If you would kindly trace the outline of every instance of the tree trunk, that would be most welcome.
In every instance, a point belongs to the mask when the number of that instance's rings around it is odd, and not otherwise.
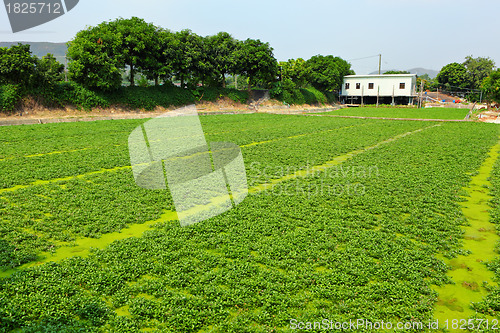
[[[154,78],[155,82],[155,86],[158,86],[159,84],[159,79],[158,75],[155,75],[155,80]]]
[[[226,88],[225,73],[222,73],[222,88]]]
[[[253,89],[251,89],[253,81],[252,77],[250,76],[249,75],[248,81],[248,85],[247,89],[249,96],[249,100],[251,97],[251,90]]]
[[[130,65],[130,80],[129,78],[130,84],[131,86],[135,86],[135,71],[133,65]]]
[[[180,84],[181,88],[184,88],[184,79],[185,78],[181,77],[181,83]]]

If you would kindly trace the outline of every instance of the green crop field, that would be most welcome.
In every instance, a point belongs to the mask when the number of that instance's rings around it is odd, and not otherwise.
[[[323,115],[356,116],[361,117],[371,117],[394,118],[430,119],[443,119],[447,120],[452,119],[460,120],[464,119],[469,112],[469,109],[465,108],[422,108],[424,109],[411,108],[378,107],[355,107],[351,108],[345,108],[320,114]]]
[[[463,229],[472,223],[463,206],[475,207],[474,195],[466,190],[478,176],[485,176],[478,191],[491,194],[491,236],[496,236],[493,223],[500,223],[500,162],[494,161],[500,130],[495,124],[460,122],[422,122],[286,115],[251,114],[200,116],[207,141],[229,141],[241,146],[250,192],[243,202],[225,213],[185,228],[175,219],[174,204],[168,191],[142,189],[135,184],[129,158],[128,135],[147,119],[0,127],[0,332],[291,332],[300,327],[323,332],[319,325],[356,321],[396,323],[427,323],[437,319],[452,331],[452,319],[485,318],[489,320],[500,317],[500,296],[492,275],[500,276],[500,259],[495,253],[495,241],[482,262],[477,262],[476,280],[458,281],[451,274],[455,261],[485,246],[467,247]],[[465,110],[394,110],[390,117],[401,117],[399,113],[429,112],[442,119],[445,111],[454,119]],[[460,306],[444,298],[447,292],[460,298]],[[359,326],[344,331],[379,331],[372,327]],[[469,291],[483,298],[470,305]],[[368,111],[364,109],[350,109],[344,112]]]

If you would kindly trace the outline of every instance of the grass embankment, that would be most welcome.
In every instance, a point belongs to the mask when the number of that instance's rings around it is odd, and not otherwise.
[[[93,91],[73,82],[61,82],[52,86],[32,88],[21,87],[14,85],[6,85],[0,86],[0,113],[10,114],[17,110],[22,111],[29,107],[35,100],[35,104],[48,108],[59,108],[74,107],[78,109],[91,110],[96,108],[105,109],[116,106],[132,110],[152,110],[158,107],[171,107],[182,106],[200,102],[214,102],[224,98],[241,104],[247,104],[249,100],[249,91],[229,88],[199,87],[192,89],[185,89],[171,85],[140,87],[124,87],[111,91]],[[321,92],[313,88],[297,90],[295,95],[277,94],[274,90],[270,91],[271,97],[284,103],[300,105],[307,104],[321,104],[332,103],[334,99],[333,95]]]
[[[249,97],[247,91],[240,91],[235,89],[217,88],[208,88],[184,89],[172,86],[130,87],[124,87],[108,92],[98,92],[87,89],[73,82],[63,82],[49,87],[28,89],[12,85],[0,86],[0,112],[6,114],[25,109],[27,101],[31,100],[44,107],[53,108],[64,108],[70,106],[80,109],[89,110],[96,108],[108,108],[114,106],[119,106],[128,109],[135,109],[152,110],[158,107],[166,107],[187,105],[202,101],[212,102],[223,98],[227,98],[237,103],[247,103]]]

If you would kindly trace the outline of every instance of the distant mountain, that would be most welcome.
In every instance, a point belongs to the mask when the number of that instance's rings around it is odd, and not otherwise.
[[[67,49],[66,43],[37,42],[0,42],[0,47],[9,47],[13,45],[17,45],[18,43],[25,44],[29,44],[31,49],[32,53],[40,58],[44,56],[48,53],[50,53],[54,55],[58,61],[64,64],[65,62],[65,57]]]
[[[438,75],[439,71],[434,70],[430,69],[420,68],[414,68],[412,69],[406,70],[413,74],[417,74],[419,76],[424,74],[428,74],[430,78],[434,78]]]
[[[412,74],[416,74],[419,76],[423,75],[424,74],[428,74],[430,78],[435,78],[439,72],[435,70],[422,68],[414,68],[410,69],[404,70],[409,72]],[[385,69],[387,70],[383,70],[382,73],[389,71],[397,71],[400,69]],[[375,72],[371,72],[370,74],[378,74],[378,71],[373,71]]]

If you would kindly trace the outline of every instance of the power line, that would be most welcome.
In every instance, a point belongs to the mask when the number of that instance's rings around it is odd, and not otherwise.
[[[481,92],[481,90],[479,89],[467,88],[456,86],[450,85],[446,83],[445,84],[437,82],[440,88],[446,88],[448,87],[453,88],[470,91]],[[433,80],[432,79],[428,80],[426,79],[422,79],[422,81],[426,81],[427,82],[432,83]]]
[[[371,56],[370,56],[359,58],[351,59],[346,60],[348,61],[354,61],[366,59],[370,58],[379,57],[379,54]]]

